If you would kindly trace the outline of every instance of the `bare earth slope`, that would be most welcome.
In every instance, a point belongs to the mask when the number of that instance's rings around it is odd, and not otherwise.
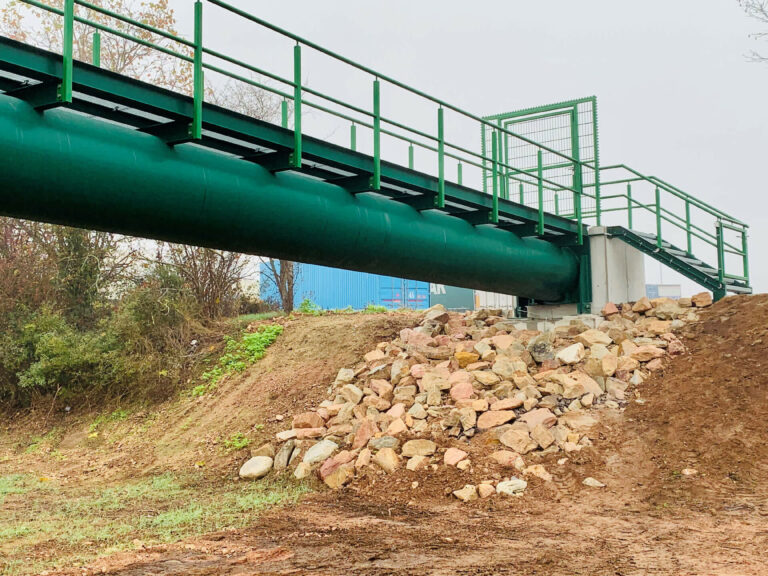
[[[410,478],[400,475],[400,484],[364,484],[339,492],[323,492],[306,498],[298,505],[263,515],[253,527],[173,545],[117,555],[94,564],[91,571],[125,575],[186,574],[440,575],[555,574],[693,574],[748,575],[768,574],[768,382],[764,366],[768,361],[768,295],[727,298],[704,313],[701,322],[685,329],[683,336],[690,353],[673,359],[666,369],[641,385],[636,400],[623,412],[604,412],[596,448],[574,454],[560,470],[552,462],[555,483],[533,483],[523,498],[482,500],[462,505],[439,490],[419,490],[417,500],[409,496]],[[604,489],[589,489],[580,483],[588,475],[607,483]],[[682,475],[683,469],[696,469],[696,474]]]

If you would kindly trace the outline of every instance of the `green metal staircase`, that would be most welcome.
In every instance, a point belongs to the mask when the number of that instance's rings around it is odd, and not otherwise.
[[[722,277],[718,269],[697,258],[693,255],[664,240],[659,243],[658,237],[654,234],[630,230],[620,226],[611,226],[606,230],[610,236],[618,238],[710,291],[714,294],[716,299],[722,298],[729,292],[736,294],[752,294],[752,289],[746,281]]]

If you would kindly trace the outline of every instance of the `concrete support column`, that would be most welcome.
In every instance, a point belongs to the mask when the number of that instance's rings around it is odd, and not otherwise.
[[[592,289],[592,309],[596,314],[609,302],[619,303],[636,301],[645,296],[645,283],[644,254],[617,238],[613,238],[608,235],[606,227],[591,227],[589,231],[589,237],[591,257]]]

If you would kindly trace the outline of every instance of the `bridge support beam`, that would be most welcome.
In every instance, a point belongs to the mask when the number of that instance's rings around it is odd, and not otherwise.
[[[353,194],[341,187],[294,172],[271,172],[265,167],[192,144],[170,147],[158,137],[58,108],[41,113],[22,100],[0,95],[0,214],[209,247],[529,297],[541,301],[559,302],[578,289],[579,258],[570,250],[537,238],[523,238],[492,226],[478,226],[433,210],[419,212],[410,206],[373,194]]]
[[[596,226],[589,229],[590,254],[592,275],[592,311],[597,314],[609,302],[617,303],[634,302],[644,297],[646,293],[644,259],[643,253],[618,238],[614,238],[608,235],[606,227]]]

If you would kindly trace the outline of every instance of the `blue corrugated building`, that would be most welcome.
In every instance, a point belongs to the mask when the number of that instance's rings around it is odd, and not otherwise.
[[[304,299],[308,299],[323,309],[343,309],[351,306],[354,309],[364,309],[369,305],[384,306],[389,309],[407,308],[416,309],[427,309],[430,304],[430,283],[424,282],[307,264],[297,264],[298,273],[295,285],[294,305],[298,307]],[[266,276],[262,266],[260,288],[260,295],[263,300],[280,302],[275,285]]]

